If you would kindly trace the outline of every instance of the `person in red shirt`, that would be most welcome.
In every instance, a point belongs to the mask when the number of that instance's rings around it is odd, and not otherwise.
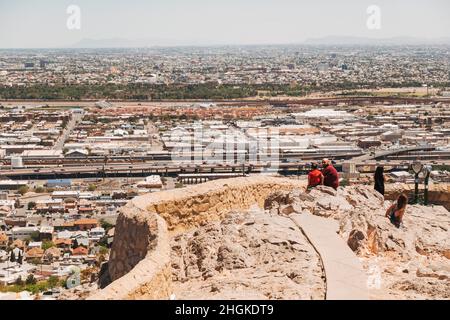
[[[323,184],[324,177],[322,173],[318,168],[318,166],[316,163],[312,163],[311,166],[311,170],[308,175],[308,187],[306,188],[310,189],[319,185]]]
[[[339,178],[337,170],[334,168],[329,159],[323,159],[322,164],[323,168],[322,173],[324,177],[324,185],[330,187],[334,188],[336,191],[339,186]]]

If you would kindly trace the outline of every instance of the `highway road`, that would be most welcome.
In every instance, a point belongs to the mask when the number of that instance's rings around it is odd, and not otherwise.
[[[78,123],[80,122],[82,118],[82,114],[78,113],[73,113],[71,119],[68,123],[66,127],[56,143],[55,144],[53,148],[55,150],[62,150],[64,146],[65,142],[68,138],[70,134]]]
[[[159,106],[187,104],[204,102],[206,101],[218,104],[245,105],[257,105],[264,104],[283,105],[281,104],[317,105],[321,104],[328,105],[336,105],[340,103],[356,104],[373,103],[382,103],[386,102],[396,104],[422,104],[443,102],[445,103],[450,102],[450,98],[442,97],[427,98],[407,97],[377,96],[357,96],[353,97],[299,97],[272,99],[264,99],[250,98],[214,100],[201,99],[169,100],[115,100],[107,99],[114,107],[133,106]],[[89,107],[94,107],[99,100],[80,100],[76,101],[58,100],[15,100],[1,100],[0,104],[7,105],[15,105],[13,104],[40,106],[44,105],[55,106],[66,106]]]
[[[35,169],[29,168],[0,170],[0,179],[43,179],[66,178],[107,177],[146,176],[154,174],[173,176],[184,173],[209,173],[242,172],[243,168],[245,173],[254,173],[265,171],[278,172],[282,174],[293,174],[309,170],[310,162],[304,162],[286,163],[274,163],[270,166],[266,164],[235,164],[231,165],[203,164],[196,165],[192,164],[179,164],[157,165],[149,163],[122,165],[97,165],[75,166],[56,167]],[[367,160],[357,162],[353,161],[357,167],[369,172],[374,171],[377,165],[383,165],[389,168],[400,170],[408,169],[411,161],[392,161],[388,160],[384,161]],[[433,165],[450,165],[450,160],[443,160],[441,161],[435,161]],[[335,164],[338,169],[342,166],[342,161]]]

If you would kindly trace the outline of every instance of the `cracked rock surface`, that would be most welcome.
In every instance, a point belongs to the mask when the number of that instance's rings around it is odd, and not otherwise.
[[[192,231],[175,236],[172,240],[172,264],[174,293],[178,299],[324,299],[325,287],[321,262],[313,247],[289,218],[260,209],[255,208],[247,212],[232,212],[222,221],[211,222]]]

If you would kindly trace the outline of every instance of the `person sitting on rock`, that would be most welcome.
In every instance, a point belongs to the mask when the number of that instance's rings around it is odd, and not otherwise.
[[[323,174],[322,173],[318,168],[318,164],[316,163],[312,163],[311,166],[311,170],[308,175],[308,187],[306,188],[310,189],[323,184],[324,178]]]
[[[334,167],[329,159],[324,159],[323,158],[322,163],[323,168],[322,173],[324,177],[323,184],[326,186],[334,188],[336,191],[339,186],[339,176],[337,171]]]
[[[405,194],[401,194],[397,199],[397,201],[392,204],[387,210],[386,212],[386,216],[390,219],[391,223],[395,225],[398,228],[400,228],[406,208],[407,203],[408,199]]]

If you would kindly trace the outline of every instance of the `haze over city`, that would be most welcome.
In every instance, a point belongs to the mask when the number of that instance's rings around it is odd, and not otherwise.
[[[37,2],[29,0],[14,1],[0,0],[0,48],[32,48],[125,46],[146,46],[209,45],[276,44],[292,44],[301,43],[312,38],[320,38],[329,36],[375,38],[389,38],[396,37],[435,40],[440,41],[450,37],[449,2],[445,0],[420,1],[356,0],[339,1],[267,0],[226,1],[212,0],[172,1],[151,0],[109,1],[67,0],[59,1],[45,0]],[[67,14],[66,9],[71,5],[79,6],[81,13],[81,29],[69,30],[66,26]],[[381,19],[380,29],[368,29],[366,23],[369,15],[366,10],[371,4],[380,7]]]

